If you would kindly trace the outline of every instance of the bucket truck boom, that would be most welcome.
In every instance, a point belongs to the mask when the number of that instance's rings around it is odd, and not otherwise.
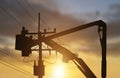
[[[52,35],[44,38],[43,41],[45,43],[50,46],[54,49],[61,53],[63,56],[68,57],[68,60],[73,60],[75,64],[80,64],[78,65],[81,70],[86,77],[89,78],[96,78],[96,77],[89,68],[84,62],[81,58],[76,57],[75,54],[74,54],[68,50],[63,47],[59,45],[55,42],[52,40],[50,40],[61,36],[62,36],[72,33],[78,31],[91,27],[96,26],[98,26],[98,32],[100,39],[101,46],[102,50],[102,67],[101,71],[102,70],[101,72],[102,78],[106,78],[106,26],[105,22],[101,21],[103,20],[100,20],[90,23],[84,25],[78,26],[77,27],[66,30]],[[81,67],[83,68],[80,68]]]

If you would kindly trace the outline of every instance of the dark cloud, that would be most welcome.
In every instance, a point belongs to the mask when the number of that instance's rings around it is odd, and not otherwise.
[[[109,40],[112,40],[112,38],[114,42],[115,41],[117,40],[120,39],[120,29],[119,31],[120,27],[120,4],[113,4],[109,6],[109,10],[108,11],[105,15],[105,16],[107,20],[108,28],[107,32],[108,30],[108,53],[111,55],[115,55],[116,56],[120,55],[120,48],[119,50],[120,46],[120,40],[114,43],[110,44],[109,45]],[[115,40],[113,39],[117,39]]]
[[[107,14],[105,14],[108,21],[108,27],[109,25],[108,29],[108,33],[109,37],[119,37],[120,30],[119,32],[120,26],[120,14],[119,16],[120,12],[120,4],[113,4],[109,6],[109,12],[108,10]]]

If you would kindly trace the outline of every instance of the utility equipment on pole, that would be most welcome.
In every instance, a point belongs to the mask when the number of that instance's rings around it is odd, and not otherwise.
[[[102,52],[101,73],[102,78],[106,78],[106,68],[107,64],[106,59],[106,25],[104,21],[100,20],[86,24],[75,27],[58,33],[56,33],[56,29],[53,29],[55,30],[51,32],[47,32],[46,29],[42,32],[40,30],[40,14],[39,12],[38,23],[38,32],[36,33],[29,33],[28,30],[26,30],[23,26],[22,32],[21,30],[21,34],[16,35],[16,44],[15,49],[17,50],[21,50],[22,52],[22,56],[25,57],[29,56],[30,53],[35,50],[39,50],[39,60],[36,62],[38,63],[37,65],[35,60],[34,63],[34,75],[36,75],[39,77],[37,78],[41,78],[43,77],[45,73],[45,68],[44,70],[45,66],[43,64],[42,55],[42,51],[45,50],[50,50],[48,49],[42,49],[42,43],[44,43],[49,46],[53,49],[57,51],[61,54],[63,55],[63,61],[65,62],[69,62],[67,61],[72,60],[77,66],[80,71],[84,74],[86,78],[96,78],[95,74],[94,74],[82,59],[83,58],[79,58],[72,52],[58,44],[54,41],[52,39],[75,32],[86,29],[90,27],[92,27],[97,26],[98,28],[98,32],[100,40],[100,41]],[[37,39],[32,39],[32,37],[30,36],[29,37],[25,35],[39,35]],[[39,49],[32,49],[30,48],[34,46],[38,45],[39,45]],[[54,35],[46,36],[46,35],[48,34],[52,34]],[[54,33],[56,34],[53,34]]]

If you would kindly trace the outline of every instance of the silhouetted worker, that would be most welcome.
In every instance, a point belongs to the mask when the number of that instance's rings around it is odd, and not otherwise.
[[[24,45],[26,41],[27,37],[27,36],[24,35],[29,32],[28,31],[28,30],[25,29],[25,27],[22,27],[21,34],[20,35],[16,35],[16,49],[20,50],[24,50],[25,45]]]
[[[29,37],[25,36],[28,32],[29,31],[24,28],[26,27],[22,27],[21,34],[21,41],[22,47],[21,45],[22,49],[22,56],[29,56],[29,55],[31,52],[31,47],[29,45]]]
[[[27,32],[29,31],[24,28],[26,27],[22,27],[21,35],[25,36],[25,34],[29,33]]]

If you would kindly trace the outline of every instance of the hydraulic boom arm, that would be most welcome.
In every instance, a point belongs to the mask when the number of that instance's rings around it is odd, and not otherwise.
[[[46,44],[50,46],[54,49],[57,50],[62,54],[63,54],[63,56],[67,57],[72,60],[76,60],[74,62],[77,64],[79,64],[78,67],[80,64],[83,70],[82,71],[85,75],[87,78],[96,78],[96,76],[95,76],[84,62],[82,59],[76,57],[73,53],[61,46],[56,43],[52,40],[50,40],[64,35],[65,35],[75,32],[81,30],[91,27],[96,26],[98,26],[98,32],[100,37],[100,41],[102,50],[102,70],[101,68],[102,72],[101,71],[102,78],[106,78],[106,24],[101,20],[100,20],[90,23],[84,25],[78,26],[77,27],[66,30],[52,35],[44,38],[43,40]]]

